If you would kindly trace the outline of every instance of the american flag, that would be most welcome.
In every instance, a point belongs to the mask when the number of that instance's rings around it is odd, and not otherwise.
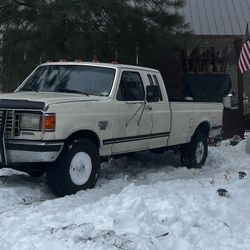
[[[249,33],[248,24],[247,24],[245,36],[242,47],[239,60],[239,67],[240,71],[242,74],[249,70],[250,68],[250,37]]]

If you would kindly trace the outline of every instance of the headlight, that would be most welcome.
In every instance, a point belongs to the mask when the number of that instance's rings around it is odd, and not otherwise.
[[[50,131],[55,131],[56,121],[55,114],[44,114],[46,115],[39,114],[35,114],[23,113],[22,115],[21,113],[20,129],[23,130],[43,131],[49,132]]]
[[[21,115],[21,119],[20,128],[23,130],[36,130],[38,131],[42,129],[42,116],[38,114],[31,114],[25,113]]]

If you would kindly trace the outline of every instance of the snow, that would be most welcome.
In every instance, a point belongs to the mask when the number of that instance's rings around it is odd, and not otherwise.
[[[122,158],[103,165],[100,178],[95,189],[79,192],[74,195],[61,198],[54,197],[47,186],[45,178],[32,178],[22,173],[7,169],[0,169],[0,250],[31,250],[42,249],[65,250],[92,249],[105,250],[109,249],[144,250],[164,250],[168,249],[181,250],[226,249],[224,250],[249,249],[250,243],[250,201],[249,197],[250,183],[250,155],[245,152],[246,140],[235,146],[230,146],[228,141],[224,141],[220,147],[210,147],[207,163],[203,168],[198,170],[179,167],[179,157],[169,152],[162,155],[155,155],[148,153],[137,153],[132,159]],[[217,191],[220,187],[228,190],[228,195],[224,197],[219,196]],[[243,179],[239,179],[238,171],[244,171],[248,175]]]

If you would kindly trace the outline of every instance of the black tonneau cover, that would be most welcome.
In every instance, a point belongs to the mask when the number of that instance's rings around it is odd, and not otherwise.
[[[193,73],[189,73],[184,75],[184,83],[190,96],[193,97],[194,101],[201,102],[222,102],[224,97],[228,95],[231,89],[232,84],[229,75],[224,73],[201,73],[197,74]]]

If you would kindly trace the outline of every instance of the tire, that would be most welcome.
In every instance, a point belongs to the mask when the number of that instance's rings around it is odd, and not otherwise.
[[[74,194],[79,191],[89,189],[94,187],[97,181],[99,175],[100,167],[100,161],[99,152],[97,148],[93,143],[88,140],[75,140],[67,145],[65,147],[63,151],[60,155],[53,168],[46,173],[48,184],[52,192],[57,196],[62,197],[62,196]]]
[[[207,157],[208,151],[208,147],[207,136],[200,132],[196,132],[196,133],[192,138],[191,142],[188,144],[183,146],[181,152],[181,159],[182,165],[187,166],[187,168],[200,168],[205,164]]]

